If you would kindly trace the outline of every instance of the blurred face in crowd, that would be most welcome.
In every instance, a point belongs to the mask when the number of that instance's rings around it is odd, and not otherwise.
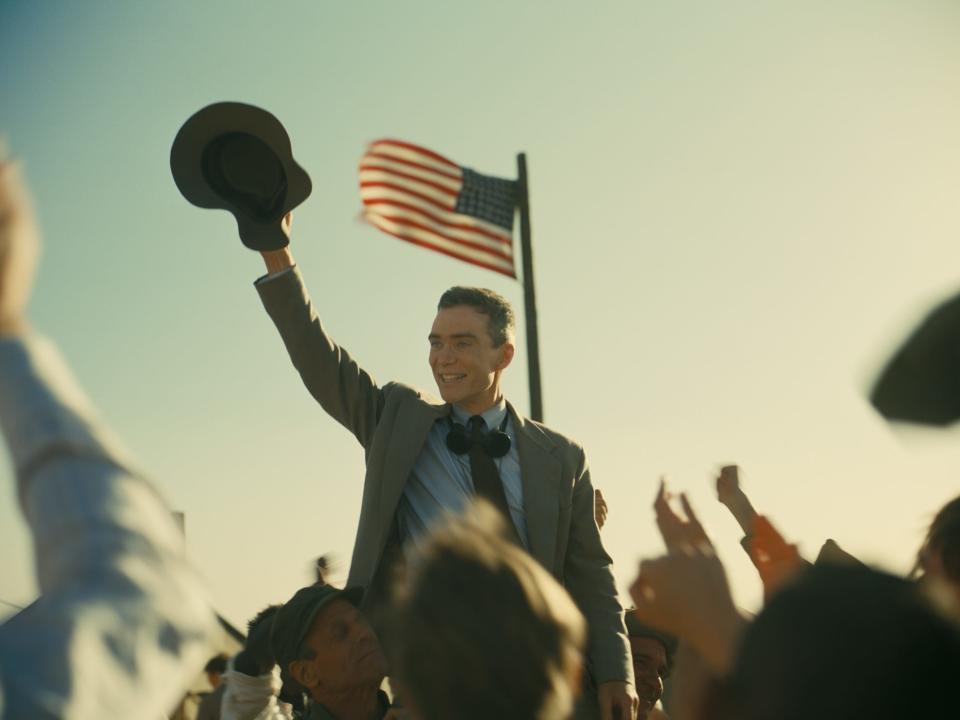
[[[439,310],[433,324],[429,337],[430,347],[429,362],[441,396],[446,402],[458,405],[472,414],[479,414],[496,403],[500,394],[500,376],[514,356],[514,345],[509,341],[495,348],[490,334],[488,316],[469,306],[456,306]]]
[[[640,705],[638,711],[638,720],[643,720],[661,697],[663,693],[663,680],[666,676],[668,668],[666,651],[663,645],[659,640],[648,637],[629,637],[637,692],[640,699]]]
[[[345,600],[337,599],[322,608],[317,615],[305,640],[305,644],[313,654],[313,658],[297,660],[291,663],[291,672],[296,680],[307,689],[314,698],[336,696],[348,693],[355,688],[378,687],[386,673],[387,664],[377,636],[357,609]]]
[[[220,684],[222,677],[221,673],[217,672],[208,672],[206,673],[208,681],[215,690]]]

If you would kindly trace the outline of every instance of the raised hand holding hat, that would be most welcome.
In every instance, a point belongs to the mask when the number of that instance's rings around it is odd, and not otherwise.
[[[171,148],[170,165],[177,186],[187,200],[198,207],[228,210],[236,217],[242,243],[253,250],[268,251],[281,249],[289,243],[289,212],[309,197],[312,187],[309,176],[293,159],[289,136],[277,118],[261,108],[237,102],[222,102],[207,106],[190,117],[179,130]]]

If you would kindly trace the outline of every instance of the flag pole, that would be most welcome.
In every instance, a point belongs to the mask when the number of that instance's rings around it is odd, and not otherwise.
[[[527,172],[525,152],[517,154],[521,245],[523,269],[523,278],[527,343],[528,371],[530,403],[530,417],[537,422],[543,421],[538,331],[534,284]]]

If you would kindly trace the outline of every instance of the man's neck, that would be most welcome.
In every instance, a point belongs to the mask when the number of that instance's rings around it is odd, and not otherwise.
[[[343,693],[328,696],[323,698],[315,698],[317,702],[323,705],[336,720],[380,720],[380,710],[379,685],[373,687],[353,688]]]
[[[491,409],[500,405],[505,402],[504,397],[500,391],[499,385],[497,386],[494,393],[490,396],[483,398],[479,398],[473,401],[462,404],[454,403],[455,406],[469,417],[476,415],[481,415]]]

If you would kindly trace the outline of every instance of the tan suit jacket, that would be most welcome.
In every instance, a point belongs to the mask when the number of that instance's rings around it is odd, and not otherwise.
[[[382,591],[388,556],[396,547],[396,511],[406,483],[433,423],[447,414],[450,407],[406,385],[394,382],[381,386],[326,334],[310,301],[298,268],[256,284],[265,307],[278,329],[293,362],[309,392],[332,417],[352,432],[365,450],[366,472],[359,522],[347,585],[362,585],[379,595]],[[590,633],[588,654],[595,681],[633,680],[629,646],[611,569],[611,560],[603,548],[594,516],[594,493],[584,452],[578,444],[538,423],[521,416],[508,404],[516,430],[530,553],[567,588],[589,623]]]

